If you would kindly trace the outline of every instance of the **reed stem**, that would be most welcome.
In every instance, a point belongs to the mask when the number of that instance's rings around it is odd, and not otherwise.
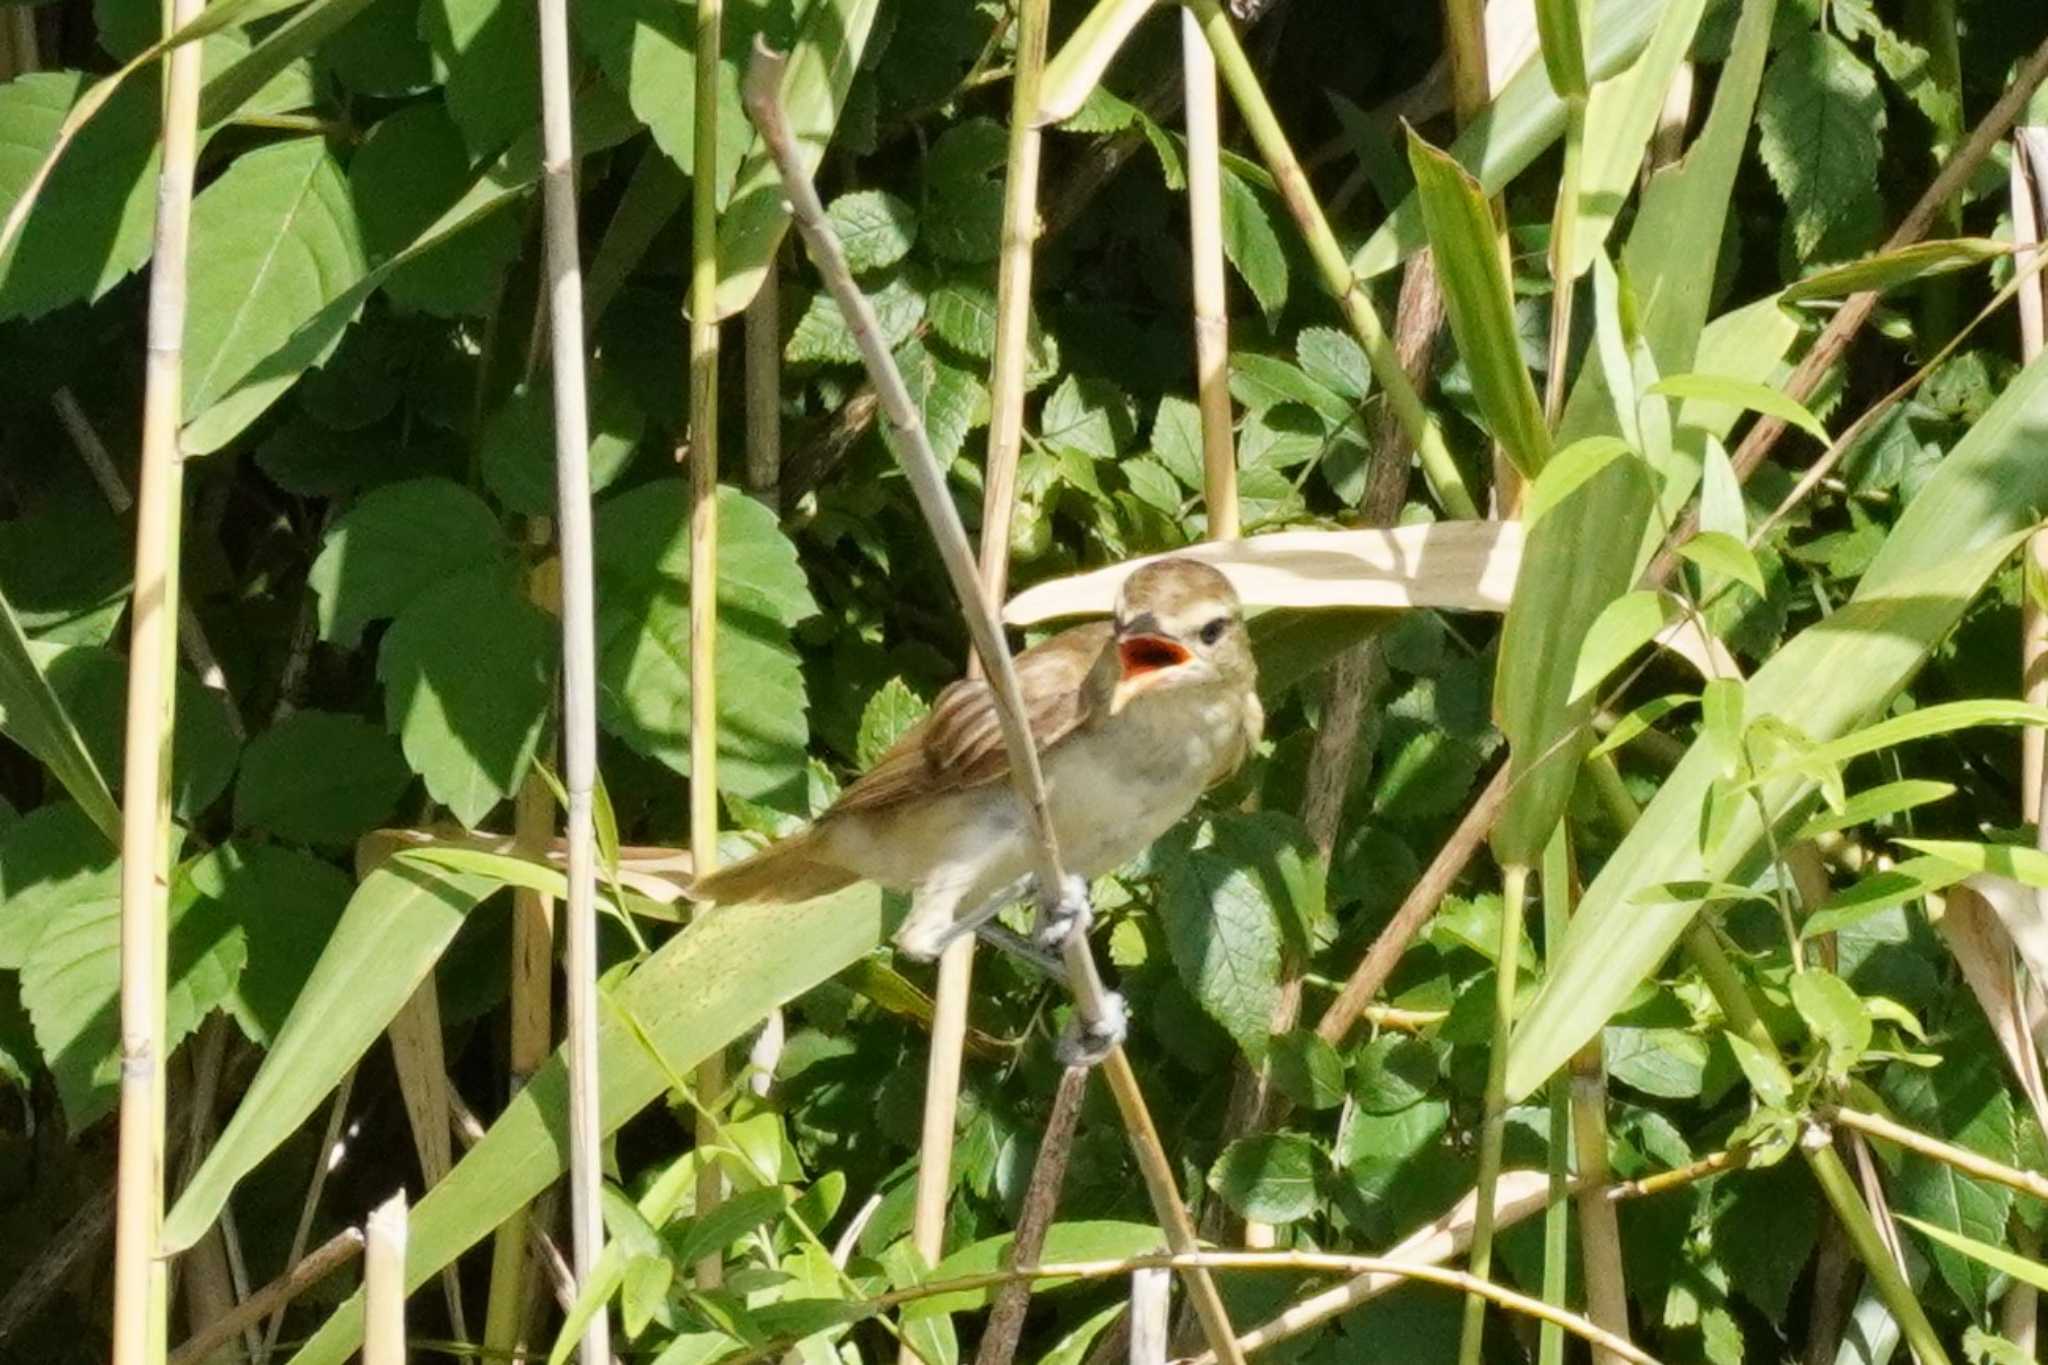
[[[1495,1198],[1500,1172],[1505,1132],[1506,1102],[1506,1064],[1518,973],[1528,868],[1513,863],[1503,869],[1503,897],[1496,962],[1495,1015],[1486,1084],[1476,1186],[1478,1195],[1468,1267],[1473,1276],[1482,1280],[1489,1276],[1495,1223]],[[1477,1365],[1482,1353],[1487,1298],[1468,1292],[1461,1332],[1460,1365]]]
[[[1210,539],[1236,539],[1240,534],[1240,514],[1228,367],[1228,326],[1221,190],[1221,140],[1215,59],[1193,10],[1182,9],[1180,16],[1185,80],[1185,113],[1197,399],[1201,418],[1204,472],[1204,498]]]

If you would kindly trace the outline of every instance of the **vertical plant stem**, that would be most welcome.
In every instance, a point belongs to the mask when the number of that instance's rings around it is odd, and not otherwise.
[[[1334,297],[1357,337],[1390,407],[1414,443],[1423,469],[1447,510],[1455,517],[1477,519],[1480,515],[1437,425],[1401,367],[1397,351],[1380,321],[1364,284],[1357,280],[1267,99],[1220,0],[1189,0],[1217,61],[1218,70],[1308,247],[1326,290]]]
[[[746,469],[748,489],[773,509],[780,507],[781,435],[780,417],[781,369],[779,258],[770,261],[754,298],[748,303],[744,316],[745,394],[746,404]]]
[[[1963,92],[1956,0],[1915,0],[1908,13],[1914,35],[1928,54],[1925,76],[1945,98],[1934,131],[1931,153],[1937,163],[1949,156],[1962,139],[1964,126]],[[1920,324],[1917,342],[1929,352],[1953,337],[1960,311],[1959,280],[1937,277],[1920,283]],[[1963,192],[1959,189],[1940,204],[1935,235],[1955,238],[1963,232]]]
[[[182,366],[187,304],[187,266],[201,68],[199,43],[176,48],[166,59],[163,134],[148,309],[146,370],[126,718],[121,843],[120,1023],[121,1050],[112,1358],[114,1365],[154,1365],[165,1358],[167,1327],[167,1264],[159,1252],[164,1190],[167,928],[170,867],[170,794],[183,473],[178,437],[183,415]],[[167,34],[198,15],[200,0],[167,0],[162,23]]]
[[[1503,899],[1496,964],[1495,1015],[1485,1095],[1476,1184],[1478,1193],[1468,1265],[1471,1274],[1482,1279],[1489,1276],[1496,1213],[1495,1201],[1505,1133],[1507,1052],[1519,965],[1527,875],[1527,867],[1511,864],[1503,869]],[[1460,1365],[1477,1365],[1481,1358],[1487,1300],[1475,1294],[1467,1297],[1460,1339]]]
[[[1547,1163],[1549,1186],[1544,1229],[1544,1271],[1542,1292],[1545,1302],[1561,1308],[1566,1306],[1568,1273],[1570,1157],[1572,1152],[1571,1091],[1568,1077],[1554,1077],[1549,1087]],[[1551,961],[1564,940],[1574,888],[1569,840],[1565,825],[1561,822],[1546,848],[1540,881],[1545,959]],[[1539,1332],[1539,1365],[1562,1365],[1564,1345],[1562,1329],[1546,1322]]]
[[[1222,236],[1221,143],[1215,60],[1193,11],[1180,12],[1184,58],[1187,170],[1197,394],[1202,426],[1205,509],[1211,539],[1235,539],[1241,533],[1228,368],[1228,330],[1225,261]]]
[[[1084,1068],[1071,1067],[1062,1072],[1044,1127],[1012,1243],[1001,1260],[1005,1266],[1029,1265],[1038,1262],[1054,1215],[1070,1155],[1088,1077]],[[975,1357],[975,1365],[1009,1365],[1014,1358],[1030,1301],[1030,1285],[1020,1282],[1005,1286],[997,1293]]]
[[[996,612],[982,584],[945,479],[900,372],[879,333],[874,310],[855,282],[813,183],[798,158],[777,90],[785,62],[758,40],[745,84],[745,104],[780,172],[795,223],[851,331],[894,434],[893,446],[939,551],[991,685],[1015,792],[1034,836],[1033,868],[1047,907],[1065,880],[1043,775],[1025,717],[1016,671]],[[1099,1068],[1116,1101],[1168,1246],[1178,1255],[1197,1251],[1195,1231],[1133,1070],[1121,1047],[1111,1048]],[[1244,1361],[1223,1303],[1205,1266],[1191,1264],[1181,1269],[1212,1349],[1233,1365]],[[1062,956],[1079,1016],[1097,1029],[1105,1022],[1105,990],[1084,934],[1068,934]]]
[[[562,717],[567,859],[567,1067],[570,1084],[570,1172],[573,1257],[578,1284],[588,1284],[602,1248],[597,985],[593,797],[596,769],[596,706],[593,561],[583,306],[566,0],[538,0],[538,26],[543,114],[543,191],[555,436],[563,657]],[[610,1359],[608,1315],[593,1313],[581,1339],[583,1365],[600,1365]]]
[[[2010,199],[2016,271],[2024,272],[2036,266],[2043,238],[2042,204],[2048,201],[2043,178],[2048,172],[2032,153],[2036,145],[2048,143],[2048,129],[2015,128],[2010,173]],[[2035,705],[2048,704],[2048,604],[2040,600],[2041,589],[2048,588],[2048,531],[2030,537],[2023,561],[2021,672],[2024,699]],[[2022,766],[2021,805],[2024,820],[2040,826],[2045,754],[2048,750],[2048,730],[2029,725],[2021,729]],[[2018,291],[2016,301],[2020,330],[2020,355],[2023,366],[2039,356],[2048,337],[2048,294],[2038,278]]]
[[[947,946],[939,961],[927,1069],[919,1157],[913,1205],[912,1244],[928,1269],[941,1259],[952,1184],[952,1163],[967,1018],[974,962],[975,936],[967,933]],[[899,1349],[900,1365],[916,1365],[917,1355],[906,1336]]]
[[[690,846],[697,876],[716,870],[718,826],[717,765],[718,713],[715,666],[717,654],[718,520],[717,514],[719,333],[717,299],[717,176],[722,0],[697,0],[695,113],[692,189],[692,251],[689,370],[691,727]],[[695,1076],[696,1091],[708,1108],[717,1110],[726,1086],[724,1051],[716,1049],[699,1063]],[[714,1162],[705,1161],[699,1170],[695,1210],[700,1217],[721,1201],[724,1181]],[[696,1270],[698,1288],[712,1288],[722,1282],[722,1256],[716,1250],[700,1258]],[[695,1135],[700,1148],[712,1141],[707,1118],[700,1117]]]
[[[1445,44],[1449,60],[1452,106],[1458,127],[1462,130],[1489,102],[1491,97],[1483,1],[1479,0],[1443,0]]]
[[[402,1190],[371,1212],[365,1227],[364,1302],[365,1327],[362,1350],[362,1365],[407,1365],[405,1313],[405,1267],[409,1210]]]

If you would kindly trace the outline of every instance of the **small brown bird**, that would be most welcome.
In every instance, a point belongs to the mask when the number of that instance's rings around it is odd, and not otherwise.
[[[1053,924],[1041,926],[1042,941],[1055,941],[1086,916],[1086,881],[1127,863],[1187,814],[1203,791],[1233,774],[1257,745],[1264,721],[1237,592],[1222,573],[1193,559],[1169,558],[1144,565],[1125,579],[1111,620],[1068,629],[1018,656],[1016,666],[1029,727],[1038,748],[1063,861],[1072,874]],[[946,687],[930,712],[809,827],[693,884],[692,898],[722,903],[802,901],[864,879],[912,895],[912,910],[895,937],[901,950],[928,959],[1026,893],[1034,860],[1030,819],[1014,791],[992,691],[980,678]]]

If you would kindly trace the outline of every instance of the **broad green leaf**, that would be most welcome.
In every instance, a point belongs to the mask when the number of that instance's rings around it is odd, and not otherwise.
[[[358,716],[302,709],[252,739],[243,755],[233,803],[236,828],[261,830],[278,837],[322,845],[347,845],[388,818],[412,775],[388,735]]]
[[[11,605],[0,595],[0,729],[42,763],[112,845],[120,841],[120,813],[90,749],[86,745],[71,716],[46,677]]]
[[[11,246],[0,253],[0,319],[35,318],[74,301],[96,299],[142,264],[150,254],[158,163],[155,95],[141,83],[116,92],[55,165]],[[34,187],[37,171],[55,151],[68,117],[74,118],[92,78],[76,71],[24,74],[0,87],[0,209],[11,217]]]
[[[1786,303],[1845,298],[1866,291],[1885,291],[1924,279],[1967,269],[2003,258],[2013,251],[2011,244],[1985,238],[1961,238],[1916,243],[1808,275],[1783,289],[1779,297]]]
[[[1852,216],[1875,195],[1887,108],[1873,74],[1848,45],[1832,33],[1808,30],[1777,51],[1766,76],[1757,110],[1761,157],[1789,210],[1795,244],[1802,257],[1813,254],[1830,230]]]
[[[1787,1162],[1746,1173],[1718,1203],[1709,1228],[1716,1270],[1724,1272],[1732,1289],[1774,1323],[1786,1323],[1791,1299],[1813,1257],[1824,1212],[1819,1192],[1803,1164]],[[1754,1343],[1744,1350],[1732,1316],[1726,1329],[1734,1336],[1731,1353],[1713,1365],[1740,1365],[1759,1356]]]
[[[1720,764],[1723,777],[1734,776],[1743,761],[1747,703],[1743,683],[1737,679],[1712,679],[1703,688],[1701,702],[1702,715],[1701,730],[1703,740]]]
[[[2007,1165],[2019,1164],[2014,1105],[2006,1089],[1996,1046],[1982,1024],[1968,1025],[1939,1065],[1930,1069],[1895,1068],[1885,1076],[1884,1098],[1902,1123]],[[2015,1197],[2007,1186],[1965,1175],[1950,1165],[1916,1153],[1905,1153],[1899,1165],[1894,1197],[1897,1208],[1957,1234],[1987,1240],[2005,1236]],[[1944,1279],[1972,1311],[1982,1311],[1992,1280],[1981,1268],[1937,1246],[1932,1257]]]
[[[779,45],[788,58],[778,91],[781,104],[805,172],[815,172],[829,144],[863,54],[878,7],[878,0],[812,0],[802,17],[793,45]],[[716,312],[721,319],[740,312],[757,292],[789,227],[789,215],[778,170],[758,135],[749,144],[730,196],[719,213]],[[729,115],[722,111],[720,134],[724,141]]]
[[[1270,1035],[1272,1011],[1280,989],[1281,929],[1277,912],[1255,868],[1238,863],[1209,848],[1191,851],[1168,866],[1159,904],[1171,955],[1183,985],[1253,1060],[1263,1057]]]
[[[1761,596],[1765,595],[1766,589],[1762,573],[1753,552],[1737,537],[1721,531],[1702,531],[1678,547],[1679,555],[1712,572],[1744,584]]]
[[[368,269],[348,185],[321,138],[305,138],[244,152],[194,200],[184,364],[184,411],[197,417],[222,399],[304,324],[360,280]]]
[[[1918,779],[1908,779],[1859,792],[1850,798],[1841,811],[1824,811],[1814,816],[1792,836],[1793,843],[1802,842],[1830,833],[1883,819],[1952,796],[1958,789],[1951,783]]]
[[[1477,180],[1486,196],[1498,195],[1561,136],[1566,122],[1565,102],[1554,90],[1540,62],[1525,65],[1485,110],[1461,133],[1449,151]],[[1642,53],[1668,0],[1597,0],[1583,30],[1588,35],[1587,66],[1593,80],[1603,80],[1624,69]],[[1393,271],[1428,241],[1418,198],[1412,194],[1401,202],[1352,258],[1351,269],[1363,280]]]
[[[407,106],[376,123],[350,160],[347,179],[360,220],[364,250],[372,261],[382,261],[404,251],[475,178],[470,155],[444,104],[428,101]],[[383,278],[384,293],[403,306],[441,317],[485,313],[502,285],[502,275],[519,253],[523,228],[512,215],[495,215],[470,225]]]
[[[246,429],[310,368],[325,361],[370,296],[393,274],[460,231],[513,201],[534,184],[539,174],[539,135],[537,127],[519,139],[417,238],[402,251],[380,263],[301,325],[283,344],[258,363],[234,392],[184,426],[180,446],[189,455],[212,453]],[[637,130],[628,111],[600,85],[581,93],[573,113],[577,152],[584,157],[622,141]],[[218,0],[205,13],[232,6],[241,0]]]
[[[785,357],[793,366],[811,363],[859,364],[861,357],[853,333],[832,296],[822,291],[814,295],[794,327],[785,348]],[[928,298],[909,269],[893,274],[885,284],[867,291],[868,302],[873,307],[882,338],[892,349],[910,338],[925,315]]]
[[[1095,89],[1107,67],[1135,27],[1153,9],[1153,0],[1099,0],[1067,37],[1061,47],[1048,58],[1040,78],[1037,109],[1032,122],[1037,126],[1062,122],[1074,116]]]
[[[1607,604],[1587,629],[1571,679],[1571,701],[1586,696],[1638,650],[1650,644],[1654,635],[1677,619],[1677,608],[1662,592],[1640,587]]]
[[[539,107],[538,44],[534,11],[517,0],[425,0],[419,10],[419,31],[433,49],[437,66],[445,72],[446,105],[473,157],[495,154],[530,124],[532,111]]]
[[[191,1245],[210,1228],[234,1185],[301,1125],[317,1104],[363,1056],[432,968],[469,911],[491,888],[489,881],[388,864],[370,873],[355,891],[260,1068],[222,1134],[167,1216],[163,1244],[173,1252]]]
[[[1804,431],[1825,446],[1832,442],[1825,427],[1805,406],[1779,390],[1766,385],[1706,374],[1689,373],[1665,376],[1652,387],[1652,392],[1683,399],[1697,399],[1733,405],[1780,419]]]
[[[1057,1221],[1048,1228],[1039,1263],[1124,1258],[1159,1249],[1161,1233],[1154,1224],[1106,1220]],[[945,1256],[929,1276],[934,1281],[954,1280],[998,1270],[1014,1242],[1014,1234],[1007,1232],[969,1244]],[[938,1295],[926,1301],[930,1311],[959,1312],[986,1306],[994,1294],[991,1288]],[[1063,1278],[1036,1281],[1034,1292],[1044,1292],[1077,1283]]]
[[[913,726],[929,712],[929,704],[912,691],[900,677],[893,677],[870,697],[862,713],[858,732],[856,756],[861,769],[870,768]]]
[[[1869,1047],[1872,1037],[1872,1019],[1854,990],[1833,973],[1819,967],[1810,967],[1793,975],[1788,986],[1793,1004],[1815,1037],[1825,1043],[1840,1065],[1841,1073]]]
[[[277,78],[355,20],[368,7],[372,0],[312,0],[287,20],[266,30],[258,42],[230,65],[207,78],[201,92],[199,118],[201,127],[213,127],[253,102],[260,107],[263,102],[259,97]]]
[[[332,527],[307,579],[318,598],[318,619],[322,638],[346,648],[355,645],[365,624],[399,614],[407,605],[451,577],[482,568],[510,566],[510,551],[495,515],[474,494],[448,479],[418,479],[379,488],[366,495]]]
[[[1582,30],[1582,0],[1535,0],[1534,9],[1541,54],[1552,88],[1562,97],[1585,97],[1589,87]]]
[[[558,506],[551,383],[543,379],[515,388],[503,405],[488,419],[481,437],[478,458],[483,480],[506,510],[533,516],[551,516]],[[610,365],[594,367],[588,377],[589,473],[591,494],[600,493],[626,472],[638,450],[648,419],[628,385]]]
[[[38,1047],[55,1080],[70,1131],[79,1134],[114,1106],[121,1066],[119,1016],[121,915],[117,873],[109,850],[103,876],[72,881],[77,895],[52,913],[20,967],[21,998],[33,1022]],[[227,999],[243,970],[248,951],[243,931],[217,904],[202,900],[180,885],[170,899],[164,1046],[172,1050],[215,1007]]]
[[[2023,434],[2048,420],[2048,365],[2038,362],[2021,373],[1955,447],[1906,508],[1848,604],[1786,643],[1747,683],[1750,714],[1776,717],[1823,743],[1863,725],[1906,683],[2033,522],[2031,508],[2048,501],[2048,474],[2019,457]],[[1526,1096],[1593,1034],[1672,948],[1694,913],[1692,906],[1647,909],[1628,904],[1629,893],[1640,885],[1693,878],[1728,880],[1727,873],[1755,859],[1761,841],[1754,810],[1737,810],[1728,835],[1708,859],[1695,840],[1698,816],[1719,765],[1706,746],[1696,744],[1590,884],[1553,969],[1516,1031],[1509,1064],[1509,1093]],[[1813,778],[1789,774],[1763,788],[1763,806],[1777,818],[1797,811],[1814,791]]]
[[[1568,268],[1572,279],[1580,278],[1603,247],[1641,172],[1644,155],[1677,70],[1686,59],[1706,5],[1706,0],[1666,0],[1646,48],[1625,70],[1594,85],[1588,99],[1580,167],[1578,215]]]
[[[1160,398],[1150,436],[1152,452],[1188,491],[1200,491],[1204,485],[1204,471],[1201,420],[1198,407],[1188,400],[1171,395]]]
[[[990,420],[989,395],[978,374],[952,362],[914,336],[897,348],[894,357],[936,457],[947,466],[958,458],[970,432]]]
[[[973,264],[993,260],[999,254],[1003,213],[1003,190],[999,177],[1007,163],[1007,134],[1003,126],[988,118],[973,118],[956,122],[934,141],[924,163],[925,198],[920,239],[928,250],[945,259]]]
[[[1362,403],[1370,394],[1372,387],[1371,372],[1362,348],[1348,333],[1327,327],[1305,327],[1296,337],[1296,357],[1302,372],[1319,385],[1352,404]]]
[[[891,266],[903,258],[915,243],[919,224],[913,206],[882,190],[861,190],[838,196],[828,207],[828,218],[854,273],[864,274]]]
[[[1452,331],[1467,367],[1473,394],[1499,442],[1525,478],[1534,479],[1549,461],[1552,446],[1542,407],[1522,356],[1511,288],[1500,249],[1498,229],[1484,191],[1451,157],[1430,146],[1410,129],[1407,148],[1434,257],[1438,262]]]
[[[1633,449],[1624,441],[1614,436],[1592,436],[1580,440],[1557,452],[1540,473],[1525,489],[1521,513],[1525,527],[1534,527],[1549,512],[1613,460],[1631,455]]]
[[[1097,379],[1084,379],[1071,375],[1054,390],[1041,409],[1038,435],[1047,445],[1071,448],[1095,460],[1112,460],[1135,439],[1128,402],[1113,384]]]
[[[1361,1112],[1373,1115],[1396,1114],[1430,1098],[1440,1090],[1439,1064],[1434,1046],[1422,1040],[1387,1034],[1372,1040],[1359,1052],[1351,1084],[1351,1094]]]
[[[1298,1029],[1272,1038],[1267,1055],[1267,1064],[1273,1084],[1296,1105],[1308,1110],[1326,1109],[1341,1103],[1346,1093],[1343,1062],[1333,1047],[1311,1029]]]
[[[1275,220],[1273,202],[1258,192],[1245,178],[1226,165],[1220,177],[1223,245],[1227,258],[1253,294],[1269,324],[1276,320],[1286,303],[1289,285],[1288,261]]]
[[[734,488],[719,492],[718,598],[720,619],[716,676],[720,723],[718,775],[720,790],[799,812],[803,809],[807,703],[803,675],[789,636],[790,627],[817,611],[792,544],[780,532],[774,512]],[[600,723],[637,750],[681,774],[689,770],[690,672],[688,505],[680,480],[661,478],[605,501],[596,514]]]
[[[632,973],[603,1007],[600,1028],[599,1132],[609,1135],[664,1092],[672,1074],[685,1073],[713,1051],[741,1037],[772,1010],[814,987],[877,946],[888,928],[877,891],[863,885],[800,905],[747,907],[713,912],[672,939]],[[479,1144],[412,1209],[405,1275],[409,1289],[416,1289],[561,1176],[566,1168],[567,1075],[558,1052],[512,1100]],[[342,1365],[362,1338],[360,1295],[340,1306],[291,1359],[293,1365]],[[212,1209],[182,1216],[174,1209],[171,1230],[203,1229]],[[628,1012],[658,1052],[658,1061],[624,1018]],[[781,945],[773,954],[758,951],[763,941]],[[1046,1249],[1049,1257],[1059,1242],[1057,1228]]]
[[[354,889],[349,877],[331,864],[294,849],[273,845],[234,842],[222,845],[185,867],[181,887],[213,906],[246,939],[247,963],[226,1003],[246,1037],[266,1047],[274,1040],[334,932]]]
[[[1610,1077],[1643,1093],[1663,1098],[1684,1099],[1696,1097],[1701,1093],[1709,1057],[1709,1046],[1699,1035],[1676,1028],[1643,1028],[1610,1025],[1603,1034],[1603,1060]]]
[[[1309,1216],[1316,1207],[1317,1148],[1307,1136],[1294,1133],[1266,1133],[1232,1142],[1218,1158],[1208,1175],[1209,1186],[1240,1216],[1263,1223],[1284,1224]]]
[[[99,771],[113,775],[116,795],[120,793],[128,684],[128,660],[110,649],[87,646],[57,649],[36,645],[30,647],[51,687],[76,726]],[[171,757],[171,797],[173,814],[179,821],[192,822],[224,791],[234,773],[240,748],[222,696],[180,669],[176,675],[173,751]]]
[[[50,922],[76,905],[90,901],[119,902],[118,862],[112,846],[77,805],[55,800],[29,812],[0,833],[0,902],[6,909],[0,916],[0,971],[18,971]]]
[[[994,294],[981,284],[954,280],[934,291],[928,299],[927,312],[932,327],[947,344],[976,359],[987,360],[993,355],[996,339],[996,302]]]
[[[553,620],[519,593],[504,571],[486,567],[437,582],[405,608],[382,639],[377,670],[385,688],[386,727],[399,736],[408,764],[424,778],[428,792],[468,827],[475,827],[500,801],[514,794],[532,761],[551,699],[558,652]]]
[[[1970,873],[1960,864],[1929,856],[1909,860],[1873,872],[1828,899],[1807,918],[1800,931],[1803,939],[1833,933],[1883,911],[1963,881]]]
[[[1240,349],[1228,357],[1230,394],[1254,416],[1277,406],[1293,405],[1310,408],[1324,423],[1335,425],[1351,420],[1356,404],[1308,374],[1306,370],[1280,358]]]
[[[1728,1032],[1724,1036],[1746,1078],[1762,1103],[1773,1108],[1783,1108],[1790,1102],[1794,1087],[1792,1077],[1777,1056],[1737,1033]]]

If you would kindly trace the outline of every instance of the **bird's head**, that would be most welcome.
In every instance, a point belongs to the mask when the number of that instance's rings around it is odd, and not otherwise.
[[[1119,672],[1108,706],[1114,715],[1137,698],[1201,685],[1251,688],[1255,679],[1255,666],[1246,634],[1239,597],[1227,577],[1212,567],[1190,558],[1168,558],[1143,565],[1123,582],[1115,607],[1113,638]]]

